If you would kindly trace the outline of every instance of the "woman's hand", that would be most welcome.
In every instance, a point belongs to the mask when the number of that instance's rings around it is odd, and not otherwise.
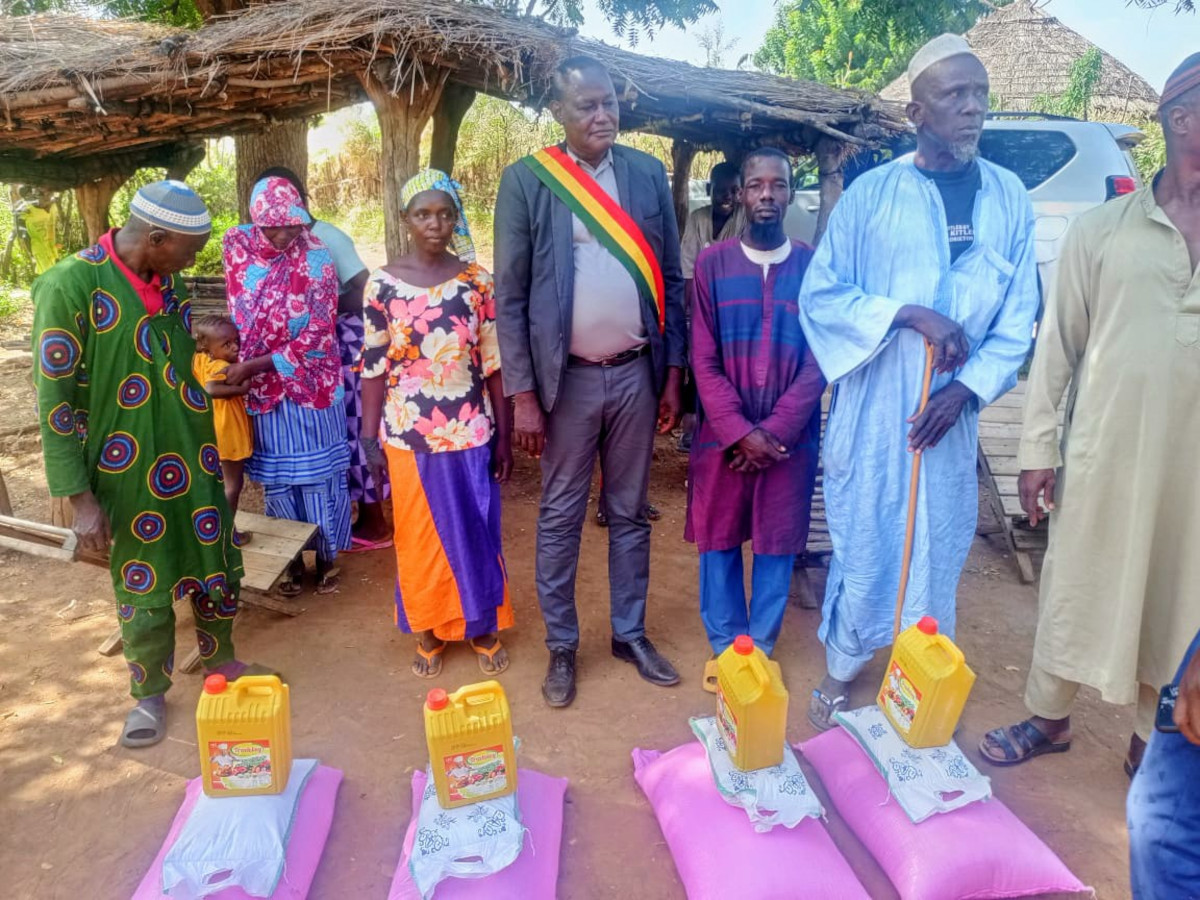
[[[369,471],[376,485],[383,485],[387,469],[387,461],[385,453],[378,438],[361,436],[360,445],[364,453]]]
[[[495,481],[499,484],[504,484],[509,481],[513,468],[514,462],[511,438],[507,435],[496,434],[493,438],[491,453],[492,459],[492,474]]]

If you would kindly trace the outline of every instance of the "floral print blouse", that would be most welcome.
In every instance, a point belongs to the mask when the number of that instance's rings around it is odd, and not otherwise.
[[[487,446],[493,432],[493,416],[485,379],[500,370],[492,276],[474,262],[453,279],[430,288],[413,286],[380,268],[371,274],[364,300],[365,331],[362,378],[388,377],[380,438],[395,447],[420,452],[442,452]]]

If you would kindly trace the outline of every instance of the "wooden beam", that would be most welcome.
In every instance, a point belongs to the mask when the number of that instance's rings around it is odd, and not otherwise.
[[[474,89],[457,82],[448,82],[444,87],[439,101],[433,115],[433,124],[430,167],[452,174],[454,166],[456,147],[462,122],[478,94]]]
[[[814,236],[814,244],[818,243],[826,230],[830,214],[842,194],[844,180],[842,170],[842,164],[844,157],[844,146],[829,137],[823,136],[817,141],[816,156],[818,164],[819,196],[819,209]]]
[[[141,168],[158,167],[170,169],[178,167],[198,153],[203,157],[203,145],[198,143],[165,143],[129,151],[108,153],[80,158],[53,157],[38,159],[26,154],[0,155],[0,181],[44,186],[58,191],[70,189],[114,173],[132,174]]]
[[[75,190],[78,206],[86,228],[89,242],[95,243],[109,227],[109,206],[114,195],[130,176],[123,174],[113,174],[104,176],[94,181],[78,186]]]
[[[690,181],[692,165],[697,152],[696,146],[690,142],[675,140],[672,144],[671,152],[672,166],[672,196],[680,235],[684,232],[689,210]]]
[[[398,93],[393,94],[388,86],[395,82],[390,64],[377,62],[360,73],[363,86],[375,109],[379,120],[382,142],[383,176],[383,208],[385,220],[385,246],[389,259],[396,259],[407,251],[408,243],[402,222],[403,207],[400,197],[401,189],[405,181],[420,169],[420,138],[437,105],[449,73],[447,69],[426,67],[422,85],[411,81],[400,84]]]

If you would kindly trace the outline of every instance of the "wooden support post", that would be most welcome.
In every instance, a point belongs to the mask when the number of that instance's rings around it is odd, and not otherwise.
[[[172,180],[185,181],[190,174],[204,158],[206,154],[205,144],[188,144],[180,146],[167,166],[166,177]]]
[[[843,180],[842,165],[845,149],[843,144],[829,137],[818,138],[815,150],[818,164],[819,182],[819,202],[820,206],[814,236],[814,244],[819,243],[826,229],[831,212],[841,196],[843,189]]]
[[[475,90],[458,82],[448,82],[443,89],[440,100],[433,114],[433,124],[430,167],[452,174],[455,162],[456,147],[462,123],[478,94]]]
[[[392,94],[393,82],[390,63],[377,62],[358,76],[378,115],[382,142],[383,176],[383,206],[385,221],[385,248],[389,259],[394,259],[406,253],[408,242],[402,220],[403,209],[400,195],[404,182],[420,169],[420,137],[436,108],[448,75],[448,70],[427,68],[422,83],[403,83],[397,86],[398,93]]]
[[[672,163],[672,195],[680,235],[684,231],[689,211],[690,183],[692,164],[697,152],[696,146],[689,142],[676,139],[672,143],[671,153]]]
[[[13,516],[13,510],[7,488],[2,474],[4,473],[0,472],[0,515],[5,516]]]
[[[294,119],[276,123],[264,131],[235,136],[236,170],[239,214],[242,222],[249,222],[249,198],[256,178],[264,169],[275,166],[282,166],[291,169],[302,181],[306,180],[308,161],[307,137],[308,133],[308,121],[304,119]]]
[[[84,222],[89,242],[94,243],[109,229],[109,209],[113,196],[129,177],[125,174],[110,174],[93,181],[83,184],[75,188],[76,197],[79,210]]]

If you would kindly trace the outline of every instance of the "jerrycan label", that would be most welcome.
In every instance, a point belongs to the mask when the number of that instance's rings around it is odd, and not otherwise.
[[[233,741],[209,742],[210,786],[217,790],[247,790],[269,787],[272,782],[272,751],[268,740],[254,741]]]
[[[443,757],[443,765],[447,780],[450,801],[472,800],[487,797],[506,790],[508,786],[506,763],[502,745],[496,745],[464,754],[456,754]]]
[[[907,733],[911,728],[923,695],[911,681],[897,662],[892,659],[884,687],[881,693],[885,710],[890,716],[893,723],[901,733]]]
[[[718,703],[717,722],[719,733],[725,741],[728,751],[732,755],[736,753],[738,744],[737,735],[738,723],[735,715],[728,705],[722,691],[718,690]]]

